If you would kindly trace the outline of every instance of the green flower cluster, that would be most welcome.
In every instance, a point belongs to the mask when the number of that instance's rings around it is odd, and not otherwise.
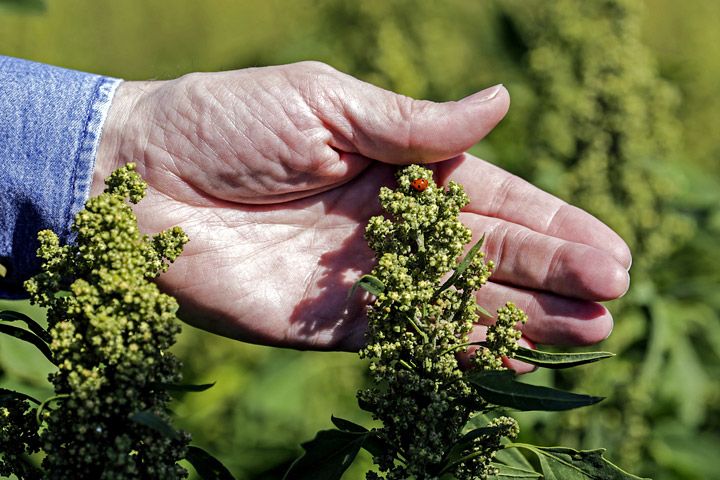
[[[40,477],[40,472],[32,465],[26,462],[25,455],[40,451],[41,442],[39,437],[35,414],[27,400],[18,398],[7,398],[0,401],[0,454],[0,476],[7,477],[14,474],[20,479],[35,479]]]
[[[677,327],[663,326],[661,318],[684,316],[688,314],[661,313],[661,306],[669,296],[655,293],[663,278],[676,278],[677,265],[683,264],[685,272],[693,269],[671,257],[694,233],[696,223],[678,207],[678,172],[670,168],[672,159],[678,158],[682,128],[677,119],[678,90],[663,78],[649,49],[642,42],[642,0],[534,0],[530,2],[512,0],[506,10],[527,48],[527,75],[532,81],[538,100],[528,128],[535,172],[523,172],[531,181],[605,221],[627,241],[633,253],[633,289],[615,306],[614,315],[623,319],[622,331],[607,340],[608,349],[621,353],[621,359],[613,370],[571,371],[558,373],[558,382],[581,389],[602,387],[603,391],[615,391],[613,399],[592,412],[581,410],[568,412],[563,420],[546,425],[546,438],[572,438],[575,444],[591,444],[601,436],[620,464],[638,466],[647,458],[645,475],[654,475],[658,463],[648,446],[657,439],[653,424],[667,376],[673,374],[672,357],[680,354],[684,372],[688,358],[703,357],[695,340],[679,338],[687,328],[684,319]],[[664,400],[669,405],[681,405],[688,391],[679,388],[675,398]],[[662,331],[673,331],[662,348],[654,336]],[[667,417],[674,425],[680,410],[666,410]],[[687,285],[681,281],[682,298],[687,299]]]
[[[161,293],[152,280],[177,258],[189,238],[177,227],[150,238],[139,232],[136,219],[126,199],[136,204],[144,195],[146,186],[130,164],[110,175],[105,193],[88,201],[84,210],[77,214],[73,228],[76,235],[76,245],[60,246],[56,235],[49,231],[40,232],[38,255],[44,259],[43,271],[25,284],[32,301],[48,308],[48,326],[51,337],[50,349],[58,369],[50,378],[58,395],[38,414],[45,426],[40,433],[42,448],[47,454],[42,464],[48,479],[168,479],[185,478],[188,472],[176,463],[185,456],[189,434],[168,435],[150,424],[156,422],[167,425],[172,422],[166,410],[170,398],[164,386],[180,381],[180,362],[168,351],[180,329],[174,313],[178,309],[175,299]]]
[[[512,1],[506,9],[527,47],[527,76],[531,78],[537,94],[536,113],[530,126],[532,153],[535,157],[533,181],[571,203],[589,211],[606,222],[628,242],[634,254],[633,274],[635,278],[667,257],[693,232],[694,223],[678,213],[673,204],[677,191],[674,178],[663,171],[663,161],[677,155],[682,127],[675,118],[679,98],[677,90],[660,76],[651,53],[642,43],[642,2],[635,0],[537,0],[529,3]]]
[[[468,336],[483,309],[476,304],[474,292],[487,282],[493,267],[492,261],[485,262],[475,246],[463,262],[457,263],[473,233],[459,221],[460,209],[470,202],[461,185],[450,181],[446,188],[436,186],[430,170],[413,164],[397,173],[398,189],[382,188],[379,198],[382,206],[392,218],[379,216],[371,218],[366,231],[366,239],[378,258],[378,264],[371,274],[385,286],[368,312],[369,324],[366,347],[359,354],[371,360],[370,370],[375,386],[359,393],[359,402],[384,424],[379,433],[393,448],[373,458],[388,480],[404,479],[412,476],[420,480],[439,478],[449,448],[457,443],[473,413],[491,410],[489,406],[463,378],[455,354],[468,351]],[[502,436],[515,436],[518,426],[512,418],[500,417],[489,424],[488,434],[479,436],[463,447],[465,460],[456,463],[450,471],[460,480],[486,478],[496,472],[490,462]],[[527,317],[513,305],[509,304],[499,312],[498,322],[488,329],[488,343],[470,357],[475,368],[482,370],[502,370],[501,357],[515,351],[520,332],[513,328]],[[417,189],[411,185],[419,178],[427,181],[427,189]],[[377,473],[369,472],[368,480],[380,478]],[[449,274],[449,280],[441,282]]]

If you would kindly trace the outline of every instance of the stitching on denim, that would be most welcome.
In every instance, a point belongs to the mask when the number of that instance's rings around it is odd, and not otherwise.
[[[94,165],[103,126],[113,98],[115,90],[122,80],[106,77],[101,77],[95,86],[91,99],[88,114],[84,123],[75,159],[75,167],[72,178],[72,185],[73,189],[72,198],[66,213],[67,225],[72,223],[74,215],[83,208],[84,203],[89,196],[90,187],[92,183]],[[68,240],[72,241],[75,236],[72,232],[68,232],[69,236]]]

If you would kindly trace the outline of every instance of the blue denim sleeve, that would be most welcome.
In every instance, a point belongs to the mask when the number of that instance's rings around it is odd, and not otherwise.
[[[74,216],[83,206],[89,195],[97,149],[103,125],[116,88],[121,80],[56,67],[8,57],[0,56],[0,274],[0,298],[20,298],[26,296],[21,283],[39,271],[40,263],[36,258],[38,231],[52,229],[62,242],[72,241],[70,227]]]

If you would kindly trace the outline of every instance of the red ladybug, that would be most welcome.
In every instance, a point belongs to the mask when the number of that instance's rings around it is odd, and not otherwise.
[[[411,186],[417,191],[421,192],[425,190],[428,186],[428,182],[425,178],[421,178],[414,180],[411,184]]]

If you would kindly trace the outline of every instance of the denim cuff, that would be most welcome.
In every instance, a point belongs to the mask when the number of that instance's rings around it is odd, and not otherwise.
[[[89,195],[97,149],[105,120],[116,89],[122,80],[88,73],[74,71],[14,58],[0,56],[0,265],[0,298],[21,298],[26,296],[21,283],[40,271],[40,263],[36,256],[38,245],[37,232],[51,228],[58,236],[61,244],[73,241],[70,227],[76,213],[81,210]]]

